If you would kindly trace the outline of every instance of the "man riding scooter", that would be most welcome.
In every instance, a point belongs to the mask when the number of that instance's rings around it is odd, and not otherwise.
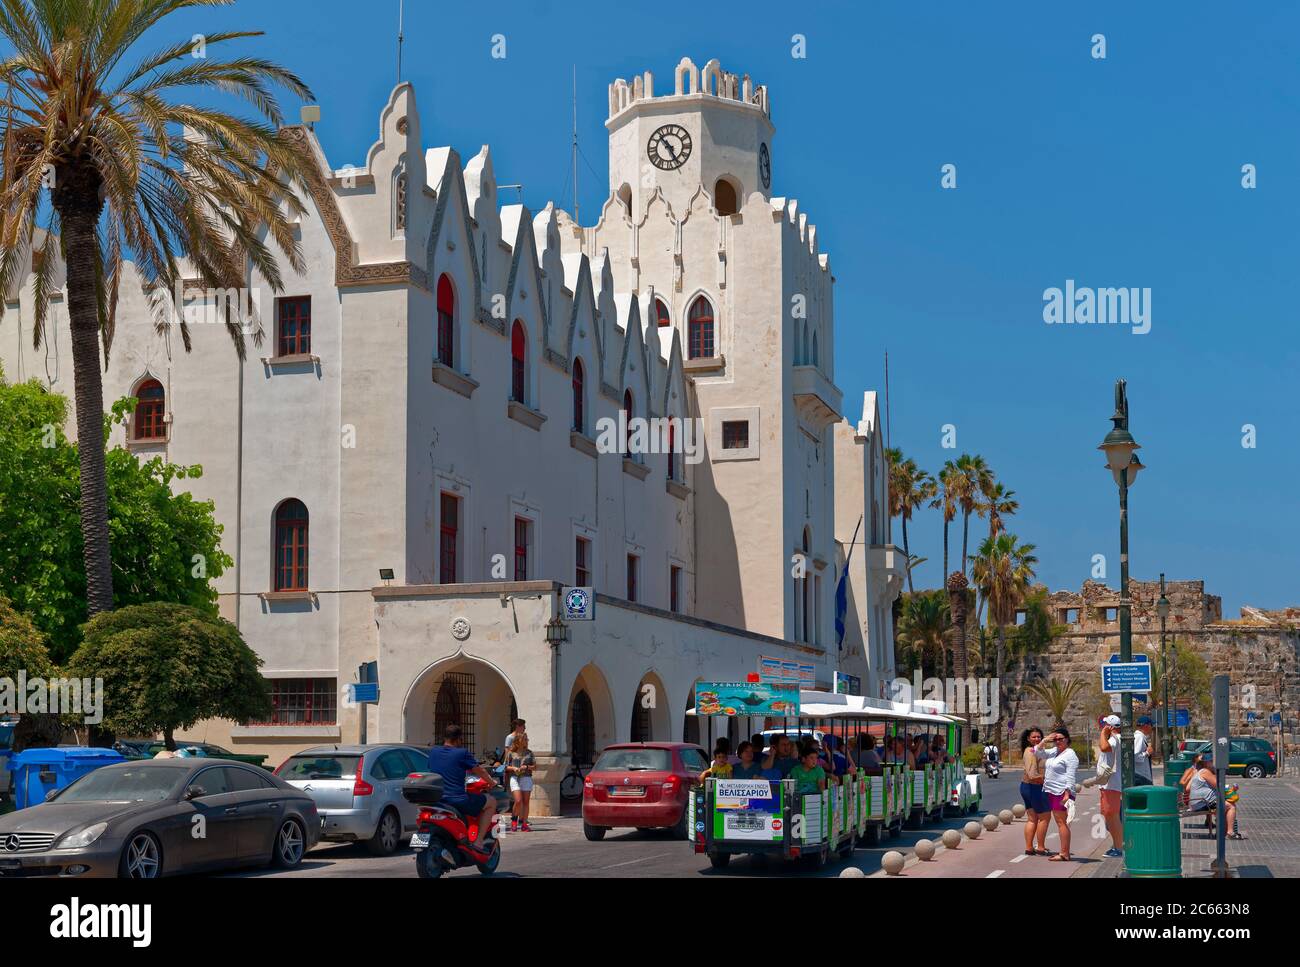
[[[455,807],[467,817],[478,816],[477,837],[470,847],[481,854],[488,851],[485,841],[495,819],[495,810],[487,808],[488,797],[481,793],[467,793],[466,788],[466,776],[471,773],[486,781],[490,787],[497,785],[492,774],[477,762],[473,755],[463,747],[463,732],[459,725],[451,724],[444,731],[444,744],[431,748],[428,759],[428,771],[441,775],[443,782],[443,801]]]

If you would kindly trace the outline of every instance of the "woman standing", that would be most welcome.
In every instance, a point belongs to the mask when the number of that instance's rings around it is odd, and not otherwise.
[[[1061,841],[1061,848],[1059,853],[1051,857],[1050,861],[1062,862],[1070,860],[1070,831],[1068,823],[1068,804],[1073,795],[1079,763],[1077,755],[1070,747],[1068,730],[1061,726],[1033,750],[1036,758],[1043,761],[1044,771],[1043,787],[1048,799],[1048,807],[1057,824]]]
[[[507,757],[506,769],[509,776],[509,786],[514,805],[514,815],[512,819],[511,831],[532,831],[528,822],[535,761],[535,757],[529,746],[528,735],[524,732],[516,732]]]
[[[1020,792],[1026,811],[1025,840],[1025,855],[1050,855],[1046,848],[1045,841],[1050,821],[1050,812],[1043,787],[1044,777],[1042,766],[1033,748],[1043,741],[1043,731],[1038,728],[1029,728],[1022,733],[1021,742],[1023,773]]]

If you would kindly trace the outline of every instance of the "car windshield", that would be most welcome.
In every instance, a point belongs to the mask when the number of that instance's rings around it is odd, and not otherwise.
[[[300,755],[291,757],[275,774],[287,781],[323,780],[351,778],[356,775],[360,756],[334,755]]]
[[[64,789],[57,797],[57,802],[154,802],[171,798],[178,790],[187,773],[181,769],[138,766],[126,769],[107,767],[91,772]]]
[[[626,748],[622,749],[609,749],[602,752],[592,771],[669,771],[671,767],[671,752],[665,749],[643,748]]]

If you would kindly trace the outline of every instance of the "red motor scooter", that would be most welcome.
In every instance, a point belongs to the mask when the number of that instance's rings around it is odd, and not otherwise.
[[[475,849],[472,845],[478,830],[478,815],[467,816],[452,804],[443,802],[442,779],[436,774],[412,773],[401,787],[404,798],[422,807],[418,815],[417,830],[412,836],[410,844],[415,853],[417,873],[420,878],[437,878],[451,870],[475,865],[483,875],[489,875],[497,869],[500,859],[500,845],[495,829],[489,832],[484,850]],[[475,776],[467,783],[466,792],[486,794],[488,801],[486,808],[498,814],[507,808],[504,789]]]

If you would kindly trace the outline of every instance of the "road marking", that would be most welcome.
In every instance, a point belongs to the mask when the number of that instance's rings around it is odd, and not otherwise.
[[[598,868],[601,870],[607,870],[633,864],[645,862],[652,859],[673,855],[673,852],[665,852],[643,857],[604,867]]]
[[[996,878],[1001,876],[1006,870],[999,869],[993,871],[985,877],[988,878]]]
[[[1028,854],[1023,853],[1010,860],[1012,864],[1020,862],[1027,858],[1028,858]]]

